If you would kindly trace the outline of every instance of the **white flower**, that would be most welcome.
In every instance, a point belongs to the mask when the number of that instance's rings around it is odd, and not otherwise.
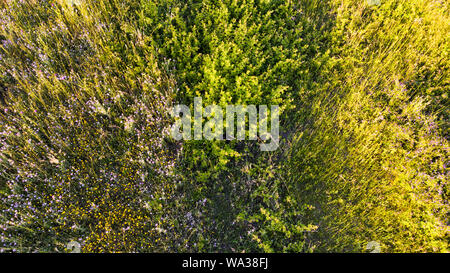
[[[379,6],[381,4],[381,0],[367,0],[368,5],[374,5]]]
[[[105,108],[96,100],[94,103],[94,108],[95,112],[100,113],[105,115],[109,115],[108,114]]]
[[[134,119],[131,117],[127,117],[129,118],[126,118],[124,126],[124,128],[127,132],[131,132],[131,130],[133,127],[134,123]]]
[[[73,5],[79,6],[81,4],[81,0],[66,0],[68,5],[70,6],[70,5],[74,6]]]
[[[57,159],[52,155],[51,155],[47,158],[49,158],[49,162],[52,164],[59,164],[59,160]]]
[[[166,233],[166,230],[164,229],[162,229],[158,227],[154,229],[156,230],[156,231],[160,233]]]

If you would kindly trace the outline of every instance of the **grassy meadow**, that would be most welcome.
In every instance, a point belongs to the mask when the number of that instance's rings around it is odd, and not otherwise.
[[[83,252],[368,252],[368,242],[378,242],[382,252],[446,252],[450,251],[449,178],[450,2],[437,0],[138,0],[0,0],[0,252],[69,252],[68,242],[78,242]],[[195,140],[177,141],[170,137],[172,106],[179,104],[192,105],[195,97],[202,97],[204,105],[280,105],[280,144],[278,150],[266,152],[259,150],[260,140]]]

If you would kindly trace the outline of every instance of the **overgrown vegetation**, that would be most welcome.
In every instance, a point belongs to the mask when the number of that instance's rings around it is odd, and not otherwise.
[[[449,8],[447,1],[413,1],[382,0],[380,6],[354,0],[325,1],[237,0],[133,0],[81,1],[45,0],[23,1],[7,0],[0,3],[0,252],[65,252],[69,241],[78,241],[85,252],[364,252],[368,241],[379,241],[383,252],[447,252],[449,247],[448,160]],[[172,104],[192,105],[195,96],[201,96],[205,105],[252,104],[280,105],[282,142],[275,152],[261,152],[258,141],[175,141],[169,135]]]

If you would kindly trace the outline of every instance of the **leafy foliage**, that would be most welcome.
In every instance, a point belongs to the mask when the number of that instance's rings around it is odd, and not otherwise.
[[[46,0],[23,1],[0,1],[0,252],[42,252],[65,251],[69,241],[79,241],[84,252],[174,252],[318,252],[337,251],[362,252],[370,240],[380,242],[384,252],[448,252],[449,235],[448,140],[448,3],[444,1],[383,1],[377,6],[364,1],[198,0],[134,0],[80,1]],[[190,106],[199,95],[204,105],[215,104],[223,107],[230,104],[280,105],[281,141],[279,149],[273,152],[260,152],[260,141],[175,141],[169,137],[171,106],[180,103]]]

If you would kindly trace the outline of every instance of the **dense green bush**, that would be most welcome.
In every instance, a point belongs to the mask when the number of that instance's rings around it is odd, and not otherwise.
[[[381,1],[381,5],[370,5],[368,1],[194,0],[21,1],[9,0],[0,3],[0,252],[65,251],[70,240],[79,242],[84,252],[186,251],[191,252],[290,252],[365,251],[367,242],[378,241],[383,252],[415,252],[448,251],[449,236],[448,219],[448,65],[448,4],[444,1]],[[182,103],[191,106],[196,96],[202,97],[204,105],[252,104],[280,105],[281,143],[275,152],[260,152],[259,141],[174,141],[169,135],[171,105]]]

